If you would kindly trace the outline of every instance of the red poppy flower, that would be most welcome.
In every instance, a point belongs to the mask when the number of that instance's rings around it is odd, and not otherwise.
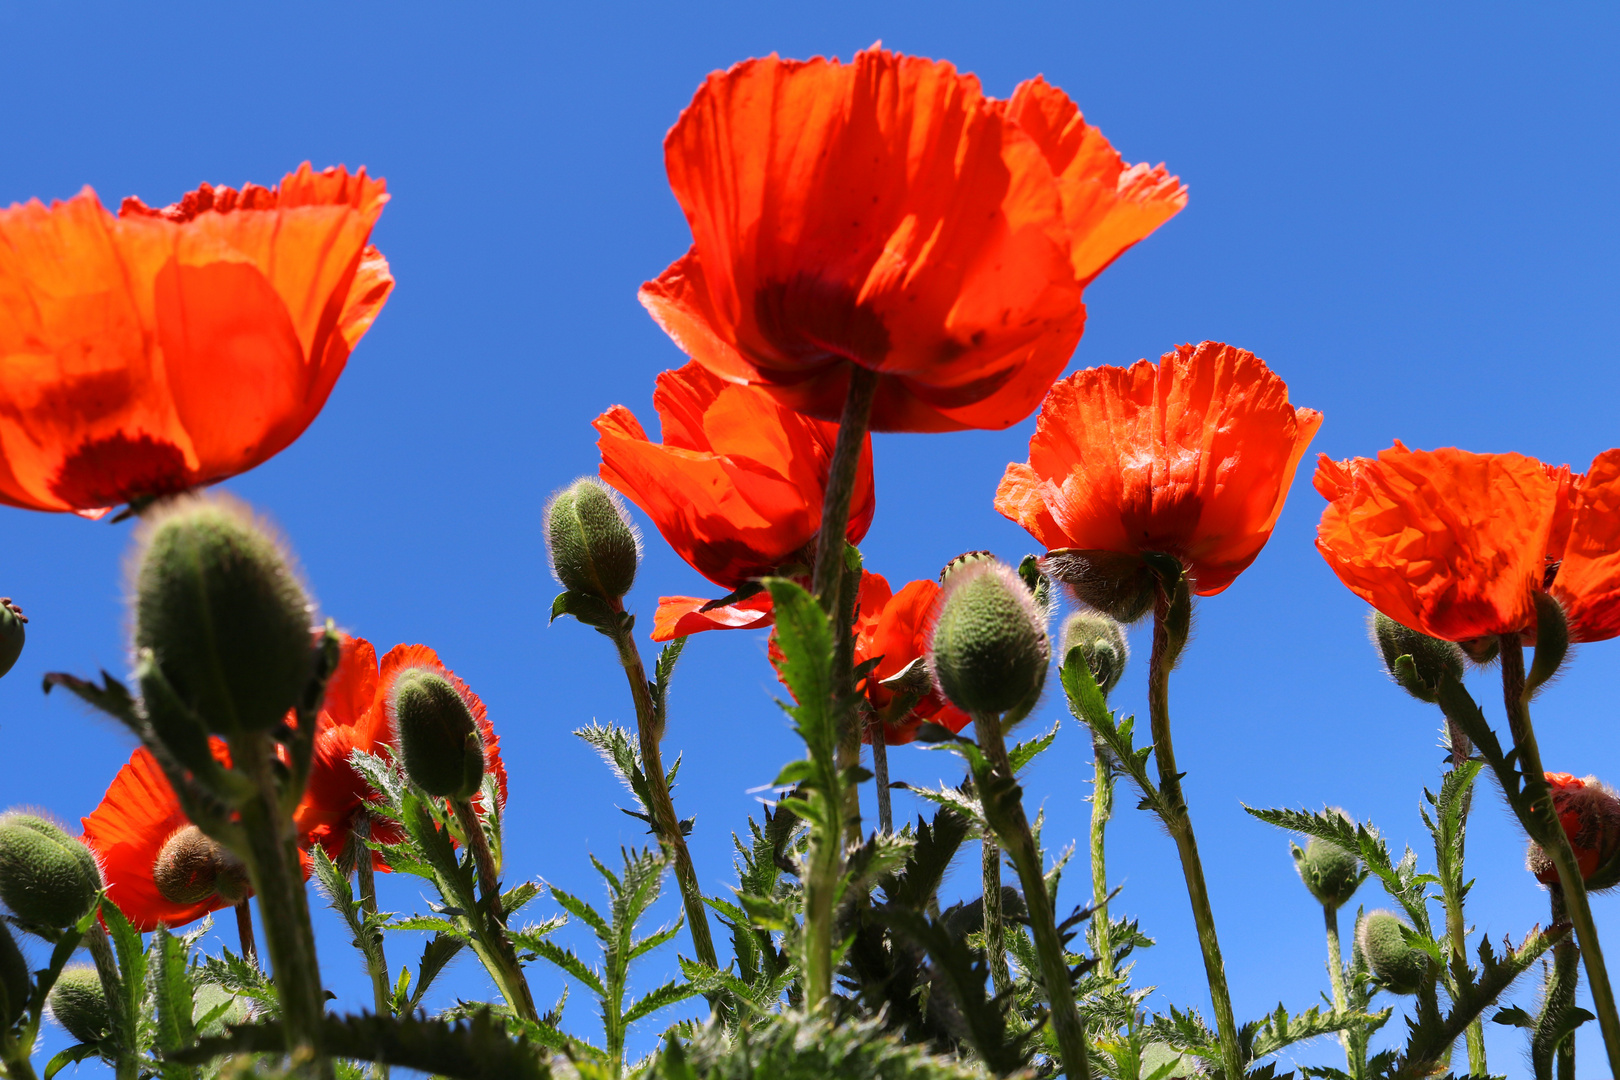
[[[1451,448],[1414,452],[1398,442],[1375,458],[1335,462],[1321,458],[1314,485],[1329,501],[1318,530],[1317,548],[1346,586],[1395,621],[1436,638],[1459,642],[1515,632],[1533,640],[1536,619],[1534,593],[1547,590],[1564,605],[1573,641],[1597,641],[1620,634],[1620,449],[1604,452],[1584,477],[1518,454],[1477,454]]]
[[[723,589],[734,590],[795,564],[811,565],[837,426],[787,410],[761,390],[724,382],[695,362],[659,375],[653,401],[662,425],[662,443],[652,443],[629,410],[616,405],[596,419],[602,478],[647,513],[663,536],[690,566]],[[707,612],[698,611],[709,601],[688,597],[662,597],[653,637],[659,641],[706,629],[770,625],[769,598],[761,594],[736,605]],[[847,537],[857,544],[869,528],[876,507],[869,439],[859,461]]]
[[[1592,775],[1582,779],[1567,773],[1546,773],[1545,778],[1550,788],[1555,812],[1570,843],[1583,879],[1591,879],[1598,870],[1620,854],[1620,796]],[[1532,844],[1527,861],[1530,870],[1544,885],[1558,884],[1556,868],[1538,845]]]
[[[839,417],[853,363],[880,374],[871,423],[875,430],[928,431],[1007,427],[1028,415],[1071,356],[1084,326],[1083,287],[1112,260],[1186,205],[1186,189],[1162,168],[1128,167],[1063,92],[1038,79],[1023,84],[1007,103],[984,96],[975,76],[959,74],[952,65],[873,48],[852,61],[753,59],[708,77],[665,140],[666,171],[694,235],[691,250],[641,290],[642,303],[684,351],[725,380],[761,386],[795,410],[829,421]]]
[[[1254,353],[1208,341],[1165,354],[1157,365],[1144,360],[1128,368],[1102,367],[1079,371],[1054,385],[1041,408],[1027,464],[1009,464],[995,497],[996,510],[1026,528],[1047,549],[1053,572],[1078,588],[1096,586],[1085,574],[1128,575],[1139,573],[1139,557],[1145,553],[1169,554],[1182,561],[1199,596],[1220,593],[1259,555],[1279,517],[1298,464],[1322,420],[1321,412],[1290,405],[1286,385]]]
[[[212,483],[250,469],[289,445],[319,413],[350,354],[386,300],[394,282],[386,262],[367,239],[387,199],[384,181],[336,168],[316,174],[307,163],[272,189],[203,186],[161,211],[129,197],[114,218],[90,189],[48,208],[35,201],[0,211],[0,502],[31,509],[98,514],[110,506]]]

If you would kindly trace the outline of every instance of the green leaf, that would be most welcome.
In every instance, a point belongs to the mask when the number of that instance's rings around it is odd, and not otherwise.
[[[624,1023],[628,1025],[646,1017],[660,1009],[687,999],[695,995],[698,990],[689,982],[670,981],[633,1002],[624,1014]]]
[[[1052,728],[1044,734],[1033,739],[1017,743],[1009,752],[1009,758],[1014,774],[1020,772],[1037,757],[1053,744],[1060,726],[1059,722],[1055,721]]]
[[[152,985],[156,1008],[156,1046],[164,1052],[176,1050],[195,1042],[196,1032],[193,1022],[195,1003],[187,968],[188,951],[184,941],[171,935],[165,927],[160,926],[154,932],[151,950],[153,954]]]
[[[537,939],[525,945],[539,957],[547,961],[578,980],[599,996],[605,996],[607,991],[599,973],[586,965],[582,959],[570,949],[565,948],[545,939]]]
[[[436,978],[448,964],[468,943],[463,939],[441,933],[436,935],[425,944],[419,963],[417,983],[402,1013],[409,1013],[415,1010]]]
[[[605,601],[598,597],[576,592],[566,591],[555,597],[551,610],[550,622],[555,622],[557,618],[567,615],[572,616],[582,623],[605,633],[610,633],[622,622],[623,614],[614,612]]]
[[[54,1055],[45,1066],[42,1080],[52,1080],[66,1065],[79,1063],[97,1054],[100,1045],[92,1043],[81,1043],[69,1047]]]
[[[794,582],[781,578],[770,578],[764,582],[772,594],[776,639],[783,659],[777,671],[798,704],[788,710],[800,735],[810,749],[812,759],[824,770],[834,761],[838,735],[836,721],[830,706],[833,689],[832,665],[834,645],[830,621],[814,597]]]

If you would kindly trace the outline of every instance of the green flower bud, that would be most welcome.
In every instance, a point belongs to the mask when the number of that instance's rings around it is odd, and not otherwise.
[[[72,926],[91,909],[102,887],[101,874],[94,855],[86,845],[50,821],[28,814],[13,812],[0,817],[0,898],[21,921],[43,927],[60,928]]]
[[[280,722],[304,690],[312,672],[311,603],[281,547],[241,503],[217,495],[181,497],[143,529],[142,546],[134,577],[136,649],[151,648],[160,669],[177,694],[215,733],[266,730]]]
[[[959,567],[947,575],[930,644],[929,667],[942,692],[960,708],[974,716],[998,715],[1032,700],[1043,686],[1051,653],[1044,614],[1015,570],[997,561],[977,561]]]
[[[1336,910],[1350,900],[1364,879],[1358,856],[1339,845],[1318,837],[1312,837],[1304,849],[1291,845],[1292,853],[1301,879],[1313,896],[1326,907]],[[1348,816],[1335,808],[1328,811],[1348,820]]]
[[[8,673],[19,657],[26,640],[25,625],[28,621],[20,608],[8,597],[0,597],[0,678]]]
[[[554,574],[565,589],[611,601],[621,599],[633,585],[641,552],[639,537],[618,494],[594,477],[583,477],[555,495],[547,508],[548,549]]]
[[[111,1025],[108,1004],[100,978],[94,967],[82,965],[64,968],[47,997],[51,1015],[79,1043],[97,1043],[109,1034]]]
[[[1407,943],[1403,931],[1408,925],[1394,913],[1386,910],[1376,910],[1363,916],[1356,929],[1356,945],[1371,971],[1383,989],[1395,994],[1403,995],[1416,993],[1431,978],[1432,958],[1423,950]]]
[[[193,824],[180,829],[162,845],[153,867],[153,881],[160,895],[172,903],[188,905],[200,903],[216,896],[226,904],[234,906],[249,895],[250,885],[246,868],[238,859]]]
[[[402,673],[396,680],[390,702],[390,713],[399,736],[404,766],[411,780],[430,795],[452,798],[469,798],[479,790],[485,769],[484,748],[474,717],[455,687],[441,675],[425,668],[413,668]]]
[[[942,569],[939,575],[939,580],[943,585],[955,571],[975,563],[996,561],[994,554],[987,550],[973,550],[959,555],[950,560]]]
[[[1097,685],[1105,696],[1118,684],[1127,663],[1129,651],[1123,628],[1117,621],[1100,612],[1083,609],[1070,615],[1063,626],[1061,654],[1065,662],[1075,647],[1081,648],[1087,665]]]
[[[28,965],[6,924],[0,920],[0,1028],[9,1028],[22,1014],[32,993],[32,987]]]
[[[1458,644],[1430,637],[1403,625],[1374,609],[1369,616],[1369,632],[1383,659],[1387,672],[1413,696],[1425,702],[1434,703],[1442,675],[1448,675],[1460,682],[1464,673],[1465,652]],[[1416,678],[1404,678],[1397,668],[1397,659],[1408,655],[1412,657]]]

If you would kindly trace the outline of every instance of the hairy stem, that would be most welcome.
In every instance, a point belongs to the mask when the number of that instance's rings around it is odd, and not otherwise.
[[[1611,1075],[1620,1077],[1620,1019],[1582,877],[1568,839],[1555,813],[1529,711],[1522,646],[1517,634],[1501,635],[1500,654],[1506,711],[1524,782],[1523,799],[1514,800],[1516,813],[1532,839],[1538,842],[1555,865],[1588,979],[1588,987],[1603,1036]]]
[[[812,591],[829,614],[833,612],[844,567],[844,548],[859,460],[866,441],[878,378],[877,373],[851,362],[848,390],[826,482],[814,569]]]
[[[983,930],[989,969],[993,986],[998,995],[1007,993],[1011,987],[1010,971],[1005,949],[1005,932],[1002,906],[1001,853],[992,836],[987,834],[982,840],[983,912]]]
[[[1161,589],[1156,611],[1149,675],[1149,702],[1152,737],[1161,797],[1161,816],[1176,844],[1197,929],[1227,1077],[1245,1076],[1219,942],[1201,860],[1174,756],[1168,700],[1170,660],[1172,649],[1168,619],[1170,602]]]
[[[871,742],[880,829],[885,833],[893,833],[892,805],[887,754],[886,727],[881,718],[874,714],[867,728]]]
[[[711,968],[719,968],[707,913],[691,856],[680,826],[662,762],[656,711],[638,647],[629,628],[621,628],[612,635],[630,687],[637,717],[639,751],[653,805],[646,807],[659,840],[673,852],[676,878],[698,961]]]
[[[485,926],[486,945],[503,975],[502,990],[513,1010],[526,1020],[538,1021],[538,1013],[528,984],[506,930],[498,872],[480,819],[469,798],[451,798],[450,804],[461,828],[477,869],[479,890],[485,911],[477,921]]]
[[[359,899],[363,916],[374,916],[378,911],[375,876],[372,853],[366,842],[370,832],[370,819],[363,811],[357,815],[351,830],[350,849],[354,857]],[[382,934],[378,931],[374,936],[373,948],[365,952],[373,990],[375,1013],[380,1016],[389,1016],[392,993]],[[381,1075],[386,1075],[386,1066],[377,1066],[384,1071]]]
[[[1553,957],[1545,982],[1541,1011],[1531,1037],[1531,1063],[1536,1080],[1553,1080],[1555,1073],[1561,1078],[1566,1074],[1573,1080],[1575,1037],[1572,1031],[1561,1043],[1554,1041],[1569,1011],[1574,1005],[1579,973],[1579,947],[1567,936],[1553,948]],[[1561,887],[1550,886],[1550,923],[1555,924],[1567,921],[1567,908]]]
[[[1328,955],[1328,967],[1332,997],[1335,1010],[1342,1013],[1348,1010],[1348,999],[1342,955],[1336,906],[1323,903],[1323,909]],[[1352,1033],[1348,1031],[1340,1031],[1339,1037],[1346,1054],[1347,1070],[1352,1077],[1359,1077]]]
[[[1091,1080],[1084,1024],[1074,998],[1066,950],[1056,925],[1052,902],[1047,891],[1042,856],[1033,837],[1005,744],[998,715],[975,715],[974,726],[978,742],[989,763],[996,791],[988,784],[977,781],[980,797],[1002,848],[1007,851],[1018,873],[1024,894],[1028,923],[1039,960],[1053,1027],[1068,1080]],[[1004,801],[1000,798],[1001,790],[1010,793]]]
[[[243,960],[255,967],[259,966],[258,954],[250,900],[245,898],[234,907],[239,939],[239,946]]]
[[[1098,973],[1105,978],[1113,978],[1114,969],[1109,915],[1105,841],[1106,827],[1112,815],[1115,777],[1101,742],[1094,738],[1094,790],[1092,798],[1089,841],[1092,882],[1093,914],[1091,918],[1092,937],[1098,961]]]
[[[108,1018],[112,1029],[117,1032],[118,1055],[114,1064],[114,1072],[117,1080],[137,1080],[138,1066],[134,1054],[138,1018],[130,1015],[128,1009],[128,996],[124,990],[113,948],[101,924],[97,921],[92,924],[84,939],[96,967],[108,1009]]]

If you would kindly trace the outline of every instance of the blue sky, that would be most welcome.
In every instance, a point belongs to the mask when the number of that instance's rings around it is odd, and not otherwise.
[[[394,193],[375,234],[400,284],[317,421],[291,449],[227,486],[283,525],[326,613],[378,645],[431,644],[487,701],[512,773],[508,872],[600,896],[587,856],[642,842],[616,782],[570,731],[593,720],[626,721],[632,710],[607,641],[579,625],[545,623],[552,594],[539,515],[549,493],[597,465],[590,419],[619,402],[650,424],[653,376],[683,359],[635,302],[635,288],[686,249],[687,230],[663,177],[660,140],[706,72],[755,54],[848,56],[869,43],[952,60],[1000,96],[1037,72],[1068,91],[1129,161],[1165,161],[1190,187],[1189,207],[1087,289],[1089,322],[1074,365],[1125,363],[1208,337],[1257,351],[1325,421],[1313,449],[1344,458],[1391,444],[1519,451],[1579,468],[1617,442],[1617,129],[1619,16],[1603,5],[1167,5],[895,3],[445,6],[292,4],[272,10],[189,5],[139,17],[120,5],[0,5],[0,203],[68,197],[90,183],[110,205],[131,192],[158,206],[200,183],[272,182],[302,161],[368,166]],[[1311,545],[1322,504],[1303,469],[1269,547],[1229,591],[1198,605],[1196,636],[1171,686],[1177,738],[1240,1019],[1314,1003],[1326,987],[1319,912],[1296,879],[1284,836],[1244,815],[1241,805],[1338,806],[1381,825],[1395,845],[1427,843],[1416,811],[1440,767],[1435,714],[1386,682],[1365,639],[1363,605],[1339,585]],[[73,822],[91,810],[131,747],[127,735],[38,686],[42,672],[126,669],[121,567],[130,527],[0,509],[0,587],[31,615],[28,650],[0,687],[0,805],[34,804]],[[677,674],[665,754],[684,753],[677,807],[697,817],[692,851],[705,887],[719,892],[729,878],[729,838],[793,747],[758,632],[695,638]],[[1031,421],[1007,431],[876,438],[878,513],[864,551],[898,588],[966,549],[989,548],[1014,561],[1034,543],[990,508],[1001,469],[1026,455]],[[1110,848],[1120,901],[1159,942],[1136,966],[1152,1006],[1208,1004],[1172,843],[1123,797]],[[1537,707],[1548,767],[1620,780],[1618,643],[1587,645]],[[1522,839],[1498,795],[1486,794],[1470,834],[1471,922],[1498,940],[1546,919],[1546,896],[1522,869]],[[1069,720],[1027,786],[1054,844],[1085,834],[1089,740]],[[658,594],[700,592],[706,585],[651,533],[634,603],[647,629]],[[346,1006],[370,1001],[364,974],[334,921],[321,915],[324,976]],[[908,748],[892,755],[896,778],[955,781],[955,760]],[[1528,1075],[1519,1033],[1487,1024],[1493,1072]],[[465,960],[443,984],[438,1003],[494,993],[484,973]],[[384,908],[422,908],[418,882],[388,879]],[[1146,711],[1142,663],[1114,695],[1120,709]],[[1580,1075],[1602,1075],[1596,1031],[1583,1036]],[[589,1035],[595,1022],[576,987],[568,1026]],[[645,990],[675,971],[668,949],[639,978]],[[1299,1050],[1300,1062],[1343,1060],[1326,1039]],[[969,858],[946,888],[971,896],[977,875]],[[1614,899],[1596,900],[1608,938],[1620,935]],[[1476,676],[1475,695],[1499,718],[1499,692]],[[537,972],[536,998],[554,1001],[561,982]],[[1061,715],[1050,699],[1031,726]]]

